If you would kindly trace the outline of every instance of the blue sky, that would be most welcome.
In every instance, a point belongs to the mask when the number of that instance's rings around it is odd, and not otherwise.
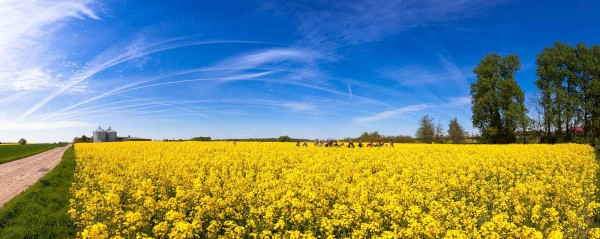
[[[157,139],[202,136],[218,138],[275,137],[282,135],[310,138],[320,138],[356,136],[364,131],[378,131],[386,135],[414,135],[418,119],[428,114],[444,126],[456,116],[468,131],[477,132],[471,125],[469,86],[475,79],[472,70],[484,55],[491,52],[520,55],[522,67],[516,78],[528,97],[535,93],[535,54],[556,42],[598,44],[600,40],[600,1],[494,1],[472,0],[445,1],[421,0],[391,1],[134,1],[81,1],[3,0],[0,4],[0,100],[0,142],[16,141],[23,136],[33,142],[66,141],[83,134],[90,135],[94,128],[111,126],[121,134]]]

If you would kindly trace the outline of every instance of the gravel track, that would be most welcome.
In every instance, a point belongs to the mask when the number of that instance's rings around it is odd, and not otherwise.
[[[0,207],[1,207],[13,198],[35,183],[48,172],[52,170],[61,160],[64,153],[71,145],[66,146],[53,149],[31,156],[25,158],[2,164],[0,164]]]

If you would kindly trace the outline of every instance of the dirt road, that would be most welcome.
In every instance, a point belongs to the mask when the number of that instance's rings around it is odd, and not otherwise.
[[[61,160],[64,153],[71,145],[53,149],[29,157],[6,163],[0,165],[0,207],[25,190],[30,186],[35,183],[43,176],[57,165]]]

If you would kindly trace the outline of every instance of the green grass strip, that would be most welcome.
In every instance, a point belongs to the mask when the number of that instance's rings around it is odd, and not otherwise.
[[[5,163],[37,154],[58,147],[65,146],[65,144],[31,144],[27,145],[0,145],[0,164]]]
[[[71,147],[65,153],[61,161],[56,167],[28,189],[4,205],[0,210],[0,238],[62,238],[75,237],[76,234],[75,227],[67,212],[69,203],[71,196],[69,189],[73,181],[76,164],[73,147]]]

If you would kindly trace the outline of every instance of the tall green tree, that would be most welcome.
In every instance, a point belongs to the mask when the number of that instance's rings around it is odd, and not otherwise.
[[[587,84],[586,92],[588,101],[589,123],[589,131],[591,132],[593,141],[596,145],[598,147],[600,135],[600,45],[596,45],[590,48],[590,58],[587,64],[588,69],[591,75],[589,82]]]
[[[579,109],[577,122],[582,125],[584,130],[583,137],[592,143],[596,143],[598,137],[600,137],[600,45],[596,45],[588,48],[584,43],[578,43],[576,50],[576,71],[574,74],[579,87],[578,97]]]
[[[571,132],[574,124],[576,124],[576,115],[579,98],[579,90],[581,83],[576,76],[576,72],[583,66],[577,64],[577,54],[575,48],[560,42],[556,42],[553,47],[548,47],[536,56],[536,63],[538,67],[537,72],[538,79],[536,83],[542,94],[542,99],[540,103],[544,109],[544,118],[543,118],[546,137],[557,137],[551,141],[563,142],[572,140]]]
[[[453,143],[461,143],[464,139],[466,135],[466,133],[464,129],[458,122],[457,118],[455,117],[454,119],[450,121],[448,128],[448,135],[450,139],[451,139]]]
[[[519,128],[519,122],[526,117],[528,111],[524,104],[524,94],[515,79],[515,74],[520,68],[520,62],[517,55],[510,55],[503,57],[496,53],[492,53],[487,55],[482,59],[477,67],[473,70],[477,77],[476,83],[471,84],[472,114],[473,125],[481,130],[482,140],[487,143],[512,143],[516,141],[515,131]]]
[[[434,141],[436,137],[436,128],[434,125],[433,120],[435,120],[427,115],[425,115],[420,119],[419,124],[419,128],[417,129],[416,136],[421,142],[426,143],[434,142]]]
[[[553,46],[545,48],[536,58],[538,80],[536,82],[541,94],[538,104],[543,110],[543,120],[544,142],[572,142],[575,137],[582,138],[592,144],[600,134],[599,120],[600,114],[600,75],[600,46],[587,47],[584,43],[580,43],[573,47],[561,42],[556,42]],[[580,127],[584,129],[580,132]]]
[[[21,138],[18,142],[19,145],[26,145],[27,144],[27,140],[23,138]]]
[[[437,143],[444,143],[445,139],[445,137],[443,127],[441,123],[438,123],[435,128],[435,132],[434,141]]]

